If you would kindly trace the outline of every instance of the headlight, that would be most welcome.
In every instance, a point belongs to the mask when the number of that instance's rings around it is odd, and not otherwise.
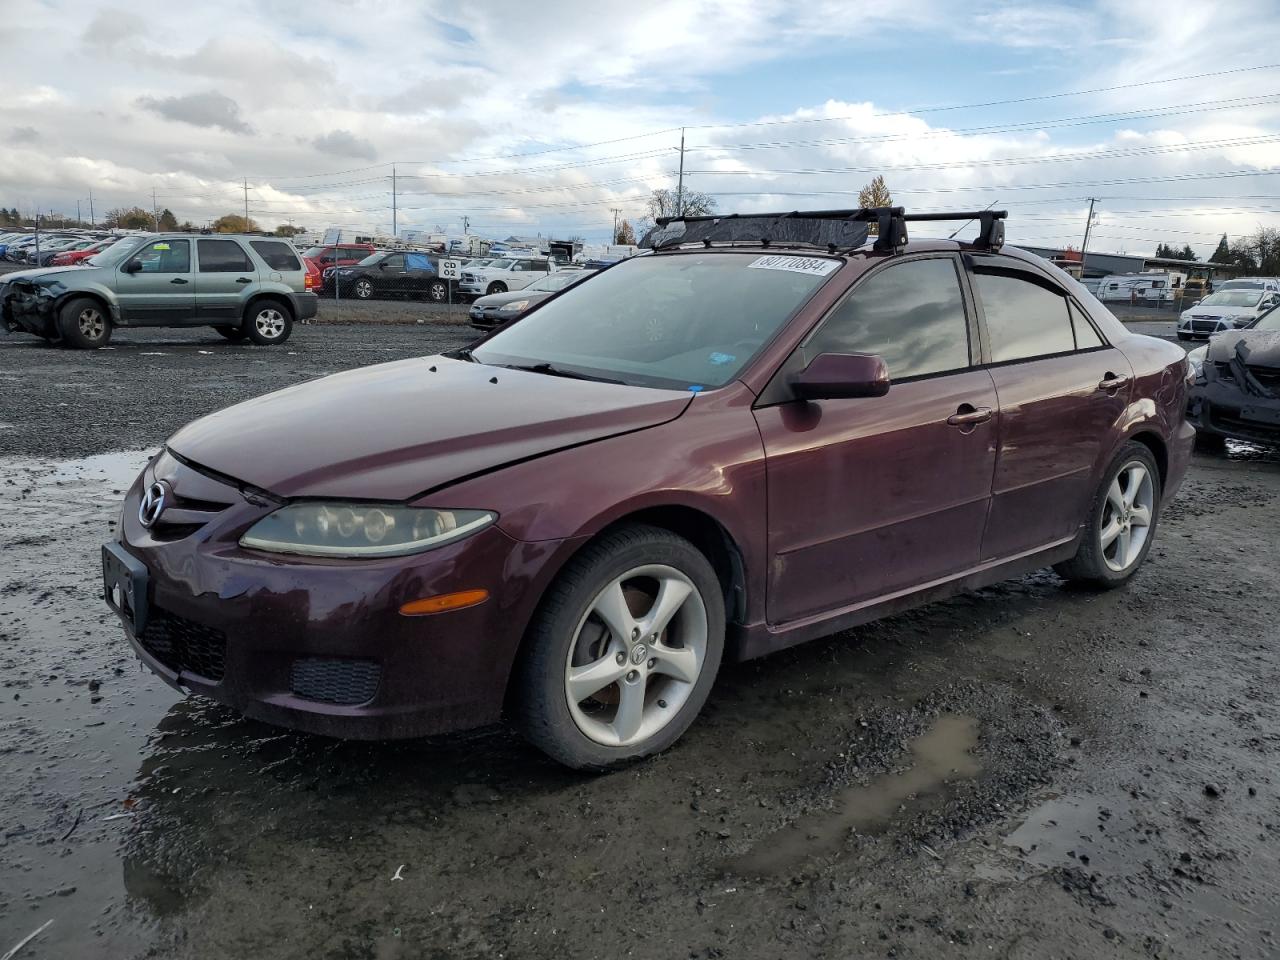
[[[530,300],[520,300],[501,305],[498,309],[501,312],[510,312],[521,311],[525,309],[529,306]]]
[[[1189,375],[1188,379],[1193,382],[1200,379],[1203,375],[1203,367],[1207,354],[1207,345],[1188,352],[1187,357],[1189,364]]]
[[[240,545],[249,549],[312,556],[366,558],[398,556],[426,551],[474,534],[498,518],[494,512],[479,510],[440,510],[377,504],[308,503],[286,506],[261,519],[241,537]]]

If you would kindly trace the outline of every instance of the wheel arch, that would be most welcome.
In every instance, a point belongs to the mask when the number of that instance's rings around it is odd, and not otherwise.
[[[57,298],[53,303],[47,322],[47,327],[53,340],[58,341],[62,340],[60,320],[62,310],[72,301],[80,299],[87,299],[96,302],[102,310],[105,317],[110,324],[116,325],[119,319],[119,313],[107,295],[95,289],[90,289],[67,291]]]
[[[1162,491],[1165,487],[1169,468],[1169,456],[1168,447],[1164,439],[1156,431],[1149,429],[1139,429],[1129,435],[1128,440],[1142,444],[1148,448],[1156,462]]]
[[[287,311],[291,321],[296,321],[296,311],[290,297],[275,291],[262,291],[254,293],[247,301],[242,319],[247,322],[250,314],[257,306],[265,301],[271,301],[279,304]]]

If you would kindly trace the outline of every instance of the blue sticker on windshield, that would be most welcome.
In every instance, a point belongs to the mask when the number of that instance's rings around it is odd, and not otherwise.
[[[735,355],[730,355],[719,352],[714,352],[709,355],[708,360],[711,364],[721,365],[729,363],[736,359]]]
[[[695,393],[700,392],[705,388],[701,385],[692,385],[688,387],[688,391]]]

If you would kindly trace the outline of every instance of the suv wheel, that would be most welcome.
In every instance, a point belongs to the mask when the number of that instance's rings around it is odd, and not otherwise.
[[[73,298],[60,309],[58,320],[59,332],[64,343],[76,349],[97,349],[107,344],[111,338],[112,326],[105,309],[98,301],[87,297]]]
[[[354,291],[356,298],[364,300],[372,298],[374,291],[371,281],[366,278],[359,278],[354,285]]]
[[[1150,449],[1134,440],[1126,443],[1103,476],[1103,480],[1095,496],[1083,540],[1075,557],[1054,566],[1055,571],[1065,579],[1107,589],[1122,585],[1138,570],[1151,547],[1158,519],[1161,487],[1157,465]]]
[[[661,751],[676,741],[690,725],[708,697],[722,657],[725,629],[723,601],[719,580],[705,556],[687,541],[663,529],[638,525],[620,528],[584,549],[548,590],[528,634],[512,691],[514,717],[527,738],[553,758],[573,768],[600,770]]]
[[[428,295],[430,300],[437,303],[443,302],[448,298],[449,290],[447,283],[441,280],[437,280],[430,283],[428,287]]]
[[[234,342],[240,341],[245,339],[247,334],[242,326],[236,326],[220,325],[213,328],[216,332],[228,340]]]
[[[290,336],[293,322],[289,310],[276,300],[263,300],[251,305],[247,311],[245,327],[251,340],[257,345],[275,345],[285,342]]]
[[[494,294],[507,292],[508,289],[506,283],[499,281],[495,281],[489,285],[486,292],[490,295]]]

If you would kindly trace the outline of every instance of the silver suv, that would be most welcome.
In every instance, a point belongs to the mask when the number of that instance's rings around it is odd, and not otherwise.
[[[76,348],[93,349],[108,343],[114,327],[211,326],[232,342],[247,339],[262,346],[284,343],[296,322],[316,316],[317,296],[306,288],[306,270],[291,244],[282,239],[252,236],[165,234],[126,237],[87,261],[86,265],[26,271],[7,275],[0,286],[0,322],[10,331],[23,331]]]

